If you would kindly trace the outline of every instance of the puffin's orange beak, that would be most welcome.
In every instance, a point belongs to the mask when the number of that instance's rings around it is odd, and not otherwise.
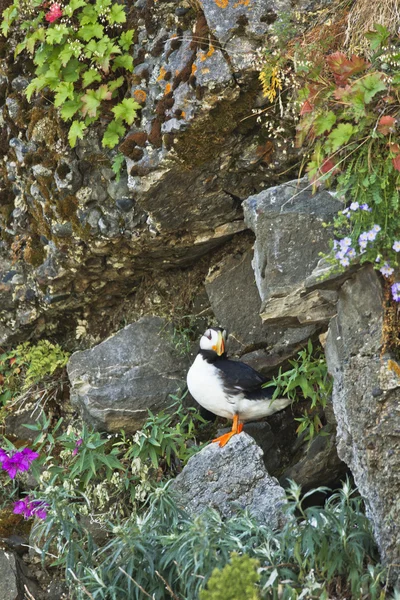
[[[218,331],[218,340],[216,345],[214,347],[213,345],[213,349],[217,354],[219,356],[221,356],[225,351],[225,345],[224,340],[220,331]]]

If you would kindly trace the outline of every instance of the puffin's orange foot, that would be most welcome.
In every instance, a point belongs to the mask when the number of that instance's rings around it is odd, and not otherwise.
[[[237,433],[233,431],[228,432],[212,440],[212,442],[219,442],[219,446],[221,447],[225,446],[232,436],[237,435]]]

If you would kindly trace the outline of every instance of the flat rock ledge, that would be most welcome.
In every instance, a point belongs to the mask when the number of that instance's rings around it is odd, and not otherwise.
[[[207,508],[216,509],[224,518],[229,518],[239,511],[245,509],[260,522],[269,526],[274,529],[282,526],[285,520],[283,507],[286,502],[284,489],[280,486],[277,480],[269,475],[265,468],[263,461],[263,452],[251,437],[243,432],[239,435],[234,436],[225,447],[221,448],[218,443],[212,443],[191,458],[181,474],[174,480],[173,489],[179,503],[191,514],[198,514]]]

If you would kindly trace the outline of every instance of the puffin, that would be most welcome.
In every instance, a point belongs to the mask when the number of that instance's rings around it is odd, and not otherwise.
[[[244,422],[272,415],[288,406],[291,402],[291,398],[280,398],[272,399],[275,389],[270,387],[266,388],[262,387],[268,380],[254,369],[245,363],[227,358],[226,349],[227,331],[220,327],[209,327],[201,337],[199,351],[187,374],[187,383],[190,394],[202,407],[218,416],[233,420],[232,430],[211,441],[218,442],[220,447],[225,446],[232,436],[240,433],[243,429]]]

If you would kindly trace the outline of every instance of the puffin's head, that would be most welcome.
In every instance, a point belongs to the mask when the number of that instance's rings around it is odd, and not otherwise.
[[[219,357],[225,353],[225,347],[227,335],[227,331],[221,328],[213,328],[209,327],[202,336],[200,340],[200,349],[203,350],[214,351]]]

